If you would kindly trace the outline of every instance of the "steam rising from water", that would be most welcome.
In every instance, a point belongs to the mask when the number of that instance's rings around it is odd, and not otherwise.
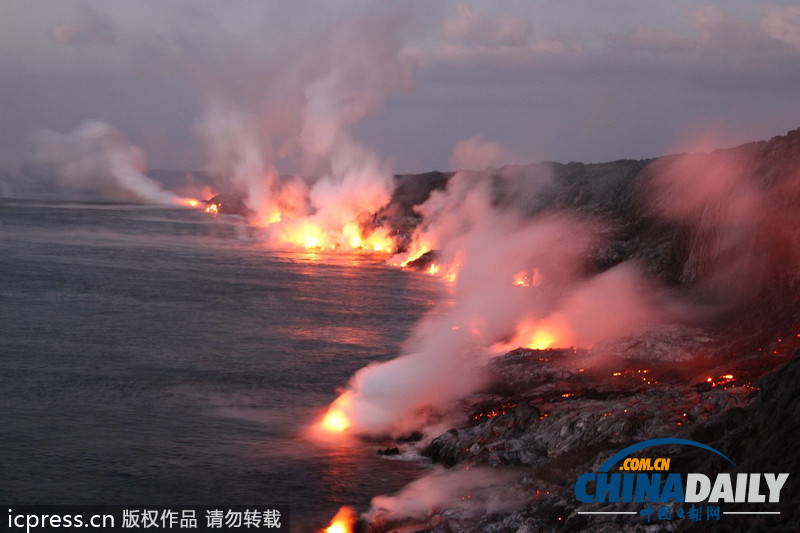
[[[235,90],[219,90],[210,97],[209,112],[197,128],[208,146],[212,167],[222,169],[227,178],[218,184],[222,191],[241,195],[255,212],[255,223],[267,229],[267,237],[273,245],[326,249],[340,247],[391,251],[385,231],[373,237],[374,228],[368,228],[369,218],[388,202],[393,188],[391,165],[350,133],[351,127],[376,110],[393,93],[411,88],[413,77],[412,65],[401,57],[401,33],[405,16],[393,9],[371,9],[357,16],[335,17],[325,28],[304,29],[289,38],[298,40],[298,50],[290,56],[271,58],[270,72],[263,96],[251,105],[253,111],[235,106]],[[289,160],[304,169],[307,175],[322,176],[314,182],[295,177],[288,180],[279,177],[278,164]]]
[[[433,437],[455,424],[447,415],[458,401],[483,386],[483,365],[494,356],[520,346],[539,348],[578,346],[583,347],[632,336],[649,327],[676,322],[690,323],[707,311],[709,300],[718,311],[744,305],[782,275],[795,280],[800,262],[799,245],[792,233],[800,223],[798,170],[773,174],[757,173],[756,147],[750,154],[742,150],[665,157],[650,166],[653,177],[648,186],[649,208],[658,216],[675,221],[688,236],[689,247],[681,278],[686,285],[681,295],[646,278],[638,264],[628,260],[599,274],[588,259],[601,243],[602,223],[560,212],[524,217],[495,193],[487,176],[457,173],[443,192],[435,192],[418,211],[425,216],[408,254],[394,259],[403,263],[429,250],[439,250],[436,260],[441,271],[454,273],[453,299],[419,323],[404,355],[386,363],[371,365],[357,372],[341,397],[332,406],[348,423],[349,432],[372,435],[400,435],[421,429]],[[511,486],[498,472],[473,469],[454,471],[437,470],[415,481],[394,496],[376,496],[363,518],[378,527],[400,520],[427,519],[433,509],[447,508],[482,513],[519,508],[527,502],[506,498],[502,491]],[[503,489],[483,490],[505,481]]]
[[[692,319],[692,310],[680,296],[648,279],[635,262],[625,262],[599,273],[590,258],[602,241],[604,223],[586,216],[543,210],[554,179],[543,171],[525,180],[501,173],[459,172],[451,179],[446,190],[435,192],[417,211],[424,217],[407,251],[392,260],[401,265],[432,249],[437,251],[435,268],[451,283],[452,296],[417,326],[399,358],[358,370],[325,419],[331,432],[398,436],[422,429],[433,436],[452,425],[456,403],[486,384],[485,365],[495,356],[522,345],[539,349],[574,346],[583,348],[634,335],[645,327]],[[209,91],[207,112],[195,129],[207,144],[211,167],[223,171],[219,191],[241,195],[255,214],[250,222],[264,229],[266,238],[275,246],[298,246],[316,249],[369,249],[388,253],[394,244],[386,229],[377,227],[371,217],[392,197],[392,165],[354,137],[351,129],[393,94],[413,87],[413,68],[403,57],[399,15],[391,11],[338,19],[318,33],[296,37],[309,47],[297,56],[273,59],[261,99],[239,106],[236,92],[221,86]],[[689,251],[681,280],[709,293],[717,304],[733,305],[753,296],[773,277],[797,268],[797,245],[787,246],[789,228],[798,227],[796,187],[785,183],[754,183],[751,179],[752,164],[743,153],[722,151],[707,155],[687,155],[664,158],[653,165],[652,211],[687,228]],[[144,153],[110,125],[91,120],[67,135],[45,130],[37,136],[40,160],[55,168],[62,185],[95,190],[117,200],[162,204],[179,204],[182,200],[145,175]],[[465,490],[501,480],[476,470],[434,474],[416,482],[394,497],[375,498],[371,519],[418,515],[433,507],[455,505]],[[515,157],[500,145],[475,137],[457,144],[453,160],[463,166],[478,167]],[[278,168],[286,160],[298,164],[307,175],[321,175],[314,183],[299,176],[281,177]],[[460,36],[463,28],[450,25],[450,31]]]
[[[342,398],[332,405],[350,420],[353,432],[376,435],[387,434],[395,436],[426,428],[433,434],[452,423],[450,419],[438,425],[438,419],[459,401],[485,384],[484,365],[493,357],[521,345],[542,348],[572,346],[590,348],[593,344],[632,334],[640,327],[665,320],[667,314],[660,305],[660,293],[652,288],[634,264],[624,264],[601,274],[594,274],[590,263],[591,251],[597,246],[599,226],[595,222],[564,213],[548,213],[528,219],[514,209],[495,205],[487,176],[463,173],[455,174],[445,191],[433,193],[419,211],[425,215],[425,224],[415,236],[437,250],[442,271],[455,274],[452,303],[446,303],[417,326],[403,356],[389,362],[370,365],[355,374]],[[535,287],[514,284],[515,275],[523,271],[536,278]],[[538,186],[547,187],[551,179],[542,175]]]
[[[689,250],[681,277],[693,291],[679,293],[645,277],[639,264],[629,260],[600,273],[590,259],[602,243],[603,223],[564,212],[543,212],[526,217],[493,186],[491,176],[458,172],[443,191],[434,192],[418,210],[425,218],[416,232],[409,252],[394,259],[402,264],[429,250],[437,250],[436,269],[452,282],[452,302],[444,304],[417,326],[402,355],[393,361],[369,366],[356,372],[342,398],[333,404],[350,422],[349,431],[362,434],[399,436],[419,429],[434,435],[452,425],[453,420],[440,420],[461,399],[478,390],[484,383],[484,364],[493,357],[520,346],[541,349],[556,347],[588,347],[633,336],[654,326],[691,322],[713,310],[720,311],[748,300],[765,286],[766,281],[791,272],[798,264],[797,244],[793,244],[787,228],[797,227],[798,210],[788,198],[797,198],[797,187],[787,183],[754,182],[752,152],[723,150],[709,154],[692,154],[662,158],[649,168],[654,177],[648,186],[649,206],[655,215],[676,221],[688,235]],[[544,193],[552,180],[539,175],[540,190]],[[701,294],[702,305],[690,303]],[[501,182],[499,190],[514,188]],[[528,211],[536,212],[536,205],[527,205]]]
[[[70,188],[94,190],[110,198],[121,201],[170,205],[180,203],[180,199],[174,194],[164,189],[161,184],[145,175],[146,164],[143,151],[128,141],[122,132],[101,121],[87,121],[70,133],[64,134],[48,130],[39,131],[36,137],[38,148],[38,159],[54,169],[61,184]]]
[[[463,508],[476,517],[515,508],[525,503],[526,496],[523,491],[497,490],[496,486],[508,482],[513,476],[503,472],[487,468],[473,468],[457,470],[446,470],[439,468],[430,474],[409,484],[396,494],[391,496],[379,496],[372,499],[370,511],[364,515],[369,522],[383,523],[403,518],[422,519],[426,518],[432,509],[455,508]]]

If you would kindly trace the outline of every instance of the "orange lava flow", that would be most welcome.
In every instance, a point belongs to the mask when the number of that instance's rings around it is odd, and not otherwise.
[[[526,271],[522,271],[518,273],[514,276],[513,281],[514,285],[522,287],[540,286],[541,282],[541,276],[538,268],[533,270],[530,274]]]
[[[730,374],[725,374],[715,378],[709,377],[705,380],[713,387],[722,386],[730,384],[735,381],[734,375]]]
[[[409,249],[404,253],[399,255],[394,259],[393,266],[398,266],[405,268],[410,263],[417,260],[432,249],[431,245],[422,239],[416,239],[409,245]]]
[[[324,533],[352,533],[357,517],[355,510],[353,508],[346,506],[342,506],[332,520],[330,525],[324,530]]]
[[[531,349],[542,350],[554,347],[556,345],[557,339],[553,333],[543,329],[535,329],[534,331],[528,334],[528,339],[522,343],[526,347]]]
[[[538,321],[524,321],[518,325],[515,335],[510,341],[498,343],[493,347],[496,351],[508,351],[521,347],[536,350],[544,350],[556,348],[567,348],[573,345],[573,336],[569,328],[555,320]]]
[[[182,206],[196,208],[200,208],[201,201],[193,198],[187,198],[181,197],[176,200],[177,204]]]
[[[391,254],[395,248],[394,240],[385,228],[379,227],[372,230],[361,228],[358,224],[352,223],[347,224],[340,230],[335,231],[327,229],[312,219],[282,220],[280,213],[276,213],[263,222],[268,226],[276,225],[273,229],[278,241],[285,245],[310,251],[320,251],[361,252],[375,254]]]
[[[352,425],[346,413],[346,409],[350,404],[351,400],[350,396],[351,392],[345,392],[334,401],[319,424],[320,428],[326,432],[335,434],[344,432]]]
[[[351,425],[345,414],[335,408],[328,411],[321,424],[323,428],[332,432],[343,432]]]

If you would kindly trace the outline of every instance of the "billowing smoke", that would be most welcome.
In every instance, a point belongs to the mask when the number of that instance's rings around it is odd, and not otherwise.
[[[422,522],[429,517],[432,509],[461,509],[465,516],[479,517],[483,515],[505,511],[523,506],[529,498],[524,491],[511,490],[505,485],[512,477],[507,473],[487,468],[472,467],[458,470],[447,470],[439,468],[406,486],[395,495],[374,497],[368,512],[364,514],[364,518],[377,527],[386,526],[399,519],[416,519]]]
[[[707,315],[709,301],[717,312],[743,306],[767,286],[787,286],[774,281],[783,277],[797,284],[800,243],[797,237],[800,168],[765,171],[762,147],[665,157],[651,164],[644,175],[645,210],[675,228],[674,248],[684,251],[680,290],[671,289],[645,276],[640,262],[625,260],[603,269],[592,260],[608,231],[608,221],[578,215],[579,210],[547,209],[554,180],[539,169],[522,189],[516,172],[456,173],[444,191],[436,191],[418,210],[424,217],[408,253],[394,259],[402,264],[435,249],[431,272],[437,272],[452,285],[452,302],[443,303],[419,324],[400,358],[360,369],[327,413],[341,422],[337,429],[357,434],[398,436],[422,429],[428,438],[458,424],[458,402],[487,384],[486,363],[496,356],[521,346],[538,349],[569,346],[598,349],[579,359],[583,365],[613,349],[617,340],[635,337],[663,326],[665,333]],[[391,496],[376,496],[364,518],[377,528],[429,520],[434,509],[458,509],[464,516],[512,509],[526,504],[513,498],[526,492],[515,489],[500,473],[472,468],[455,471],[437,469]],[[517,200],[525,189],[525,202]]]
[[[634,264],[624,263],[598,274],[590,259],[598,244],[602,227],[598,221],[564,212],[543,212],[532,217],[523,215],[502,192],[519,190],[519,186],[505,182],[513,178],[499,176],[494,188],[487,174],[457,173],[444,191],[435,192],[419,210],[426,218],[415,237],[437,252],[434,267],[453,285],[453,301],[444,303],[417,326],[401,357],[385,363],[373,364],[357,372],[342,397],[333,404],[330,410],[347,418],[356,433],[398,435],[426,428],[434,434],[453,422],[446,419],[437,425],[438,417],[485,384],[485,364],[495,356],[520,346],[540,349],[574,347],[590,348],[595,344],[634,334],[639,328],[672,320],[676,311],[668,296],[645,278]],[[542,172],[537,182],[540,193],[551,186],[551,178]]]
[[[145,174],[146,165],[143,151],[129,141],[122,132],[101,121],[87,121],[70,133],[64,134],[48,130],[37,132],[38,160],[52,168],[61,184],[69,188],[96,191],[111,199],[129,202],[173,205],[181,201],[176,195],[164,189],[162,185]]]
[[[471,138],[459,141],[454,148],[450,161],[451,167],[464,170],[481,170],[492,166],[496,167],[521,162],[522,158],[516,155],[504,147],[499,142],[484,139],[478,135]]]
[[[391,166],[352,135],[351,128],[380,107],[390,94],[411,88],[413,79],[412,65],[401,56],[404,15],[391,9],[378,8],[353,16],[331,15],[331,20],[304,28],[296,28],[298,35],[284,36],[298,46],[291,53],[268,58],[269,72],[264,81],[264,93],[241,104],[233,87],[217,87],[209,98],[209,111],[197,128],[208,146],[212,167],[221,169],[226,177],[220,188],[241,195],[255,213],[254,222],[267,229],[267,236],[273,244],[323,249],[368,247],[374,250],[391,250],[391,243],[385,231],[369,227],[370,217],[389,201],[393,186]],[[304,174],[316,179],[288,178],[280,175],[278,168],[286,162],[304,169]],[[278,54],[285,44],[278,45]]]
[[[401,265],[430,250],[437,251],[428,270],[453,283],[453,301],[442,305],[419,324],[400,358],[357,371],[343,395],[330,409],[349,420],[353,433],[398,435],[425,428],[435,433],[447,425],[436,426],[437,418],[484,384],[486,361],[515,348],[589,348],[671,324],[688,324],[702,317],[740,306],[778,279],[797,283],[798,249],[797,170],[783,169],[771,173],[758,165],[776,166],[771,153],[758,144],[710,153],[663,157],[651,164],[644,175],[646,204],[641,207],[676,228],[671,246],[681,258],[681,292],[662,285],[644,275],[641,263],[629,260],[604,269],[593,262],[594,253],[601,247],[608,222],[576,214],[582,211],[545,209],[553,181],[540,168],[528,178],[526,208],[515,201],[519,187],[510,176],[501,172],[456,173],[444,191],[436,191],[418,210],[425,220],[416,230],[409,252],[394,259]]]

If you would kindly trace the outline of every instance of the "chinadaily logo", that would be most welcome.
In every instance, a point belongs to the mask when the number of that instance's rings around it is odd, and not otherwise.
[[[644,441],[625,448],[612,456],[602,464],[596,473],[585,473],[577,479],[574,489],[575,498],[585,504],[600,504],[597,508],[606,509],[617,503],[643,504],[639,511],[580,510],[577,514],[592,515],[631,515],[648,521],[684,519],[694,521],[722,520],[726,515],[779,515],[780,511],[763,509],[781,501],[781,490],[789,477],[789,473],[718,473],[714,475],[696,472],[673,472],[672,458],[663,454],[645,458],[629,457],[635,452],[666,445],[692,446],[720,456],[736,470],[737,466],[731,459],[712,447],[692,440],[673,438],[663,438]]]

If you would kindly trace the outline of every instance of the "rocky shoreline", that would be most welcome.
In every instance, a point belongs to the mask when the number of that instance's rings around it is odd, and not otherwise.
[[[507,474],[461,495],[460,501],[399,518],[376,503],[357,528],[369,532],[394,531],[403,532],[664,531],[713,530],[730,531],[795,531],[800,521],[796,504],[800,478],[796,440],[800,432],[800,336],[798,302],[800,283],[797,269],[796,194],[800,165],[800,129],[786,135],[720,152],[739,159],[742,171],[757,190],[774,192],[772,206],[782,219],[765,215],[752,244],[771,251],[776,243],[786,251],[782,259],[769,264],[762,280],[740,280],[754,288],[709,319],[692,324],[658,327],[612,346],[594,346],[590,351],[518,349],[494,359],[486,366],[493,383],[483,392],[465,400],[459,408],[467,421],[420,446],[419,452],[443,475],[476,469]],[[736,257],[710,256],[708,244],[719,238],[711,209],[702,211],[697,220],[675,224],[654,216],[652,198],[645,197],[655,169],[674,155],[656,160],[596,164],[544,164],[554,173],[556,186],[531,209],[531,213],[564,209],[600,219],[606,223],[604,244],[593,254],[590,268],[600,272],[626,261],[637,261],[651,278],[685,293],[696,301],[720,297],[708,270]],[[713,523],[683,519],[651,520],[638,514],[645,504],[583,504],[575,498],[574,483],[582,473],[593,472],[609,457],[632,443],[663,437],[691,439],[711,446],[734,459],[741,472],[789,472],[782,502],[768,509],[780,511],[780,516],[729,517]],[[680,447],[664,447],[662,453],[673,458],[674,471],[729,472],[733,468],[712,454]],[[411,201],[395,209],[398,231],[415,226]],[[630,511],[636,515],[605,516],[578,514],[585,511]],[[500,186],[495,191],[498,204],[514,201]],[[427,255],[415,266],[423,271],[435,256]],[[443,188],[448,176],[436,175],[435,189]]]
[[[785,494],[797,494],[798,452],[794,440],[800,432],[800,351],[796,342],[774,345],[773,364],[781,366],[761,380],[750,382],[747,376],[748,356],[731,363],[729,373],[682,385],[675,368],[640,368],[642,361],[628,360],[628,369],[609,373],[610,379],[597,379],[610,368],[595,369],[571,368],[570,360],[582,355],[572,351],[516,350],[493,361],[490,368],[504,388],[473,397],[463,406],[471,412],[469,422],[432,440],[420,450],[433,464],[454,471],[483,466],[514,475],[464,497],[475,504],[435,509],[422,516],[393,520],[377,512],[370,524],[361,523],[365,531],[491,531],[502,532],[549,531],[679,531],[711,525],[677,520],[647,523],[643,516],[582,516],[579,511],[640,511],[644,504],[581,504],[574,496],[574,482],[583,473],[593,471],[618,450],[636,442],[665,436],[699,440],[736,459],[740,469],[770,472],[790,472]],[[789,524],[797,524],[798,513],[790,498],[780,504],[781,517],[756,517],[745,521],[717,523],[726,531],[786,531]],[[662,454],[671,454],[679,468],[699,468],[709,471],[729,471],[722,462],[709,461],[708,454],[688,452],[681,447],[666,447]],[[499,492],[524,503],[517,509],[485,514],[486,499]]]

